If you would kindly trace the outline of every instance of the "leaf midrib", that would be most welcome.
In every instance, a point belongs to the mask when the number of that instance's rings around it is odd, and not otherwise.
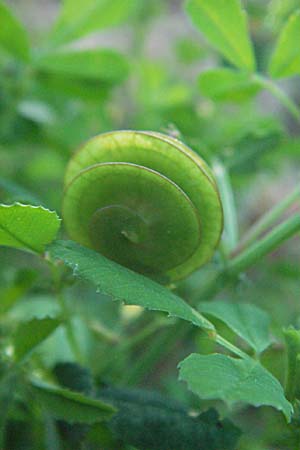
[[[35,253],[40,251],[36,248],[32,247],[32,245],[23,240],[19,237],[18,236],[13,234],[9,229],[2,224],[0,222],[0,228],[9,235],[13,237],[13,239],[14,239],[26,248],[31,250]]]
[[[201,6],[199,3],[199,8],[202,8],[204,12],[212,22],[216,25],[219,30],[221,35],[224,36],[225,39],[229,46],[238,57],[241,62],[245,64],[245,67],[249,68],[248,62],[246,58],[244,58],[244,56],[243,52],[239,53],[239,48],[234,45],[231,41],[230,39],[230,35],[228,36],[221,23],[221,27],[216,17],[212,12],[211,10],[205,8],[203,2]],[[243,22],[244,24],[244,19]]]

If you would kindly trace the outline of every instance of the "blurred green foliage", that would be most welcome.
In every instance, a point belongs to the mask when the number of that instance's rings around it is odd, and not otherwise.
[[[299,182],[300,153],[299,122],[253,75],[233,67],[234,61],[226,48],[204,39],[190,24],[181,2],[136,0],[64,0],[53,25],[42,33],[33,21],[25,26],[22,19],[28,3],[0,1],[0,202],[7,203],[18,201],[61,211],[64,171],[71,154],[88,138],[102,132],[118,129],[137,129],[161,131],[180,138],[212,164],[219,163],[227,170],[234,198],[239,238],[243,235],[259,217],[289,193]],[[66,434],[50,415],[31,402],[31,393],[24,381],[26,371],[35,372],[54,382],[53,366],[61,384],[65,385],[58,371],[59,363],[79,362],[92,372],[98,389],[106,384],[124,387],[132,384],[161,391],[183,402],[185,410],[202,412],[194,422],[200,422],[204,411],[213,405],[222,417],[228,417],[243,434],[238,446],[239,450],[277,449],[292,450],[299,448],[299,411],[288,426],[278,412],[265,407],[257,409],[238,404],[230,410],[218,401],[200,400],[177,381],[177,363],[194,350],[204,354],[217,348],[195,327],[187,330],[157,313],[143,311],[137,307],[126,307],[95,291],[83,282],[77,283],[64,268],[58,265],[55,274],[45,260],[36,260],[33,255],[0,247],[0,401],[2,417],[0,421],[0,447],[7,450],[32,449],[62,450],[70,448],[63,438]],[[299,234],[224,288],[215,298],[237,304],[252,303],[269,313],[273,343],[262,352],[261,361],[283,384],[286,364],[282,328],[291,325],[300,329]],[[266,71],[279,32],[299,6],[296,0],[243,1],[248,14],[250,32],[259,73]],[[140,449],[140,438],[120,441],[120,431],[124,426],[129,434],[135,426],[134,417],[151,421],[153,411],[136,404],[131,397],[109,428],[101,424],[80,428],[87,449]],[[5,375],[10,363],[13,333],[19,335],[20,353],[31,350],[22,345],[22,328],[31,323],[39,329],[40,319],[56,330],[36,348],[28,364],[17,374]],[[199,300],[201,287],[222,261],[222,248],[210,264],[174,288],[192,304]],[[280,80],[279,87],[299,104],[299,76]],[[166,414],[164,405],[157,426],[170,427],[183,419]],[[224,334],[235,344],[248,347],[222,322]],[[252,67],[254,57],[249,43],[245,42],[247,66]],[[64,299],[57,303],[60,289],[53,280],[62,279],[65,286]],[[220,423],[217,415],[208,420],[214,430]],[[292,37],[299,58],[298,29]],[[194,430],[191,417],[184,412],[187,428]],[[299,201],[289,208],[287,215],[299,210]],[[50,321],[63,311],[62,324]],[[70,389],[85,392],[72,384]],[[234,448],[234,440],[224,450]],[[279,75],[279,64],[272,74]],[[175,343],[170,331],[179,338]]]

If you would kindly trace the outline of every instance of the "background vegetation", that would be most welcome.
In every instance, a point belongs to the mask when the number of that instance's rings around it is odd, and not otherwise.
[[[225,35],[213,35],[214,26],[199,13],[201,1],[192,0],[186,5],[179,1],[143,0],[66,0],[61,3],[13,0],[0,3],[0,202],[7,204],[16,202],[43,206],[61,215],[64,169],[74,150],[90,137],[109,130],[128,129],[160,131],[179,138],[206,159],[215,172],[224,206],[225,228],[221,245],[212,262],[172,289],[183,298],[206,314],[229,341],[256,358],[284,385],[287,360],[283,332],[290,324],[300,329],[299,199],[300,131],[299,88],[300,60],[299,47],[300,29],[299,2],[294,0],[244,1],[251,38],[232,34],[236,26],[233,10],[223,15]],[[5,449],[163,449],[225,449],[255,450],[300,448],[299,419],[296,401],[293,421],[288,425],[280,410],[287,407],[273,400],[257,409],[251,401],[233,403],[232,399],[215,396],[201,398],[187,389],[186,383],[178,381],[178,363],[192,353],[208,354],[221,349],[202,330],[159,312],[146,311],[140,306],[125,306],[96,291],[90,283],[76,280],[64,267],[16,249],[0,247],[1,440]],[[279,222],[293,226],[272,245],[263,247],[265,241],[259,241],[260,249],[225,280],[219,274],[230,258],[263,236]],[[77,413],[75,391],[113,405],[122,412],[107,426],[98,421],[110,417],[112,410],[91,403]],[[74,398],[62,390],[57,392],[39,385],[42,378],[73,390]],[[273,210],[257,233],[247,234],[252,225],[269,210]],[[195,425],[186,410],[196,413],[207,411]],[[224,310],[210,309],[210,300],[231,306]],[[154,447],[148,447],[147,429],[158,439]],[[236,310],[235,305],[255,305],[262,310]],[[286,392],[288,399],[294,401],[299,395]],[[297,390],[299,381],[296,376],[292,389]],[[137,387],[150,390],[146,392],[131,390]],[[233,51],[229,43],[236,42],[237,50]],[[232,318],[238,313],[237,325]],[[282,29],[285,35],[277,40]],[[188,441],[191,434],[196,441]]]

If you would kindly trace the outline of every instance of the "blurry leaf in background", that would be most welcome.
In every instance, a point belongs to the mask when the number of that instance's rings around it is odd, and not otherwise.
[[[40,206],[25,205],[17,203],[12,205],[0,205],[0,245],[3,245],[40,253],[44,251],[45,246],[51,242],[55,238],[60,226],[60,220],[55,212],[51,211]]]
[[[247,20],[245,12],[242,7],[240,0],[188,0],[186,6],[186,11],[194,24],[203,34],[208,41],[234,65],[239,68],[251,71],[255,71],[255,63],[253,50],[247,27]]]
[[[201,302],[198,309],[205,315],[207,314],[217,318],[225,323],[239,336],[243,339],[258,353],[262,352],[273,342],[269,332],[270,322],[270,318],[267,313],[252,304],[238,303],[232,303],[221,301],[214,302]]]
[[[29,47],[28,36],[26,31],[21,24],[6,5],[3,1],[0,1],[0,48],[2,48],[13,56],[24,61],[28,61],[29,57]]]
[[[66,78],[65,74],[51,73],[43,71],[36,74],[35,86],[34,86],[36,94],[44,98],[50,102],[50,99],[57,98],[62,99],[65,101],[70,98],[79,99],[85,101],[98,101],[96,102],[104,101],[107,97],[110,88],[110,84],[96,79],[85,79],[85,77],[76,78],[69,74]],[[60,116],[59,120],[61,120]]]
[[[275,50],[272,57],[269,70],[272,77],[277,78],[285,77],[300,74],[300,50],[299,46],[300,38],[300,10],[291,15],[288,21],[281,31]]]
[[[271,26],[275,33],[279,32],[278,31],[288,19],[291,14],[296,11],[299,7],[299,0],[270,0],[267,4],[267,15],[265,18],[267,25]]]
[[[95,31],[110,27],[113,27],[121,24],[131,17],[139,6],[140,0],[64,0],[62,6],[61,13],[50,37],[51,41],[58,45],[64,44],[80,38]]]
[[[41,200],[35,195],[22,186],[18,185],[16,182],[12,181],[0,176],[0,200],[5,202],[10,201],[16,201],[33,204],[37,206],[41,204]]]
[[[139,76],[139,89],[137,93],[137,97],[142,104],[148,109],[164,109],[177,106],[188,101],[191,96],[191,91],[189,86],[185,83],[181,81],[175,80],[173,78],[165,65],[157,61],[142,61],[137,68]]]
[[[262,157],[270,152],[274,152],[274,151],[281,141],[281,133],[277,130],[272,131],[271,130],[264,135],[247,134],[240,140],[235,143],[235,150],[233,155],[226,162],[226,166],[236,173],[242,175],[247,173],[250,175],[260,167]]]
[[[86,396],[78,392],[72,391],[47,384],[35,380],[31,382],[31,387],[36,398],[46,411],[47,411],[55,418],[64,420],[71,423],[85,423],[90,424],[110,419],[116,410],[111,406],[101,401]]]
[[[54,122],[56,118],[54,110],[52,109],[50,105],[38,100],[30,99],[24,99],[19,103],[17,108],[20,115],[27,119],[40,124],[50,124]]]
[[[64,175],[65,162],[60,154],[55,152],[51,149],[45,148],[43,152],[38,153],[34,154],[31,160],[30,164],[26,165],[24,169],[24,176],[29,180],[33,180],[36,182],[44,183],[57,182],[61,183]]]
[[[247,100],[256,95],[262,87],[247,73],[242,72],[227,68],[217,68],[215,69],[211,69],[201,73],[198,79],[198,85],[202,94],[214,100],[237,102]]]
[[[56,297],[51,295],[34,295],[32,291],[30,294],[20,301],[16,302],[12,307],[7,313],[9,320],[17,322],[24,320],[25,316],[27,320],[38,319],[42,319],[50,317],[57,317],[61,313],[61,309],[56,300]]]
[[[34,318],[29,321],[20,323],[14,333],[12,337],[12,342],[14,349],[14,356],[16,361],[18,362],[22,360],[27,356],[40,344],[61,324],[61,320],[56,318],[46,317],[41,319]]]
[[[207,53],[205,49],[201,46],[199,42],[193,39],[186,37],[182,37],[176,41],[175,46],[175,50],[178,59],[181,63],[186,64],[191,64],[195,62],[199,62]]]
[[[17,300],[23,296],[32,286],[37,277],[37,272],[33,270],[29,269],[22,269],[16,273],[12,284],[4,289],[2,287],[0,290],[0,314],[4,313],[8,310],[15,304]]]
[[[284,395],[284,391],[278,380],[259,363],[250,358],[248,359],[237,359],[221,354],[202,355],[198,354],[192,354],[180,363],[180,379],[187,382],[189,389],[203,399],[220,399],[231,405],[236,402],[245,402],[254,406],[268,405],[282,411],[288,421],[290,421],[293,409],[291,404],[287,400]]]
[[[127,76],[129,67],[125,57],[116,51],[108,49],[95,49],[89,49],[79,50],[65,49],[55,53],[47,54],[38,58],[36,62],[37,67],[51,73],[65,75],[74,78],[81,78],[104,81],[114,83],[122,81]]]

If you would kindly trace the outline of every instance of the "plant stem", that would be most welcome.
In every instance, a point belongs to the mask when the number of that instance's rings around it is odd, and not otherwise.
[[[248,355],[233,344],[228,341],[224,338],[218,334],[217,333],[216,339],[215,339],[218,344],[230,351],[234,354],[244,359],[249,358],[251,357]]]
[[[97,320],[84,319],[85,323],[88,328],[100,339],[105,341],[110,344],[115,344],[121,341],[121,335],[116,333],[108,328],[107,328],[101,323]]]
[[[293,326],[283,330],[286,344],[287,352],[287,369],[286,374],[285,393],[288,400],[293,401],[299,388],[299,381],[298,377],[299,373],[299,366],[300,344],[300,335],[299,330],[294,329]]]
[[[216,160],[213,164],[213,170],[216,177],[218,186],[220,191],[221,198],[224,212],[224,221],[225,237],[227,242],[227,246],[229,251],[233,250],[236,246],[238,242],[238,224],[234,199],[234,197],[228,172],[224,166],[220,161]]]
[[[122,383],[128,385],[135,385],[144,379],[144,378],[150,371],[154,370],[160,360],[171,354],[174,347],[180,340],[184,338],[186,334],[192,330],[191,324],[181,320],[182,321],[177,321],[168,329],[163,330],[160,334],[156,335],[148,349],[144,352],[142,357],[138,357],[135,363],[128,372],[123,375]]]
[[[277,226],[264,237],[242,252],[229,261],[226,269],[229,274],[234,275],[243,271],[254,264],[258,260],[273,250],[286,240],[292,236],[300,230],[300,214],[295,214]]]
[[[258,74],[254,74],[253,77],[254,81],[258,82],[262,87],[267,90],[275,97],[279,100],[281,104],[285,106],[285,107],[295,119],[296,121],[300,122],[300,110],[298,106],[294,102],[281,88],[272,81],[265,77]]]
[[[79,345],[76,338],[71,320],[69,308],[68,308],[64,297],[62,293],[62,286],[61,275],[59,267],[51,261],[47,260],[48,265],[51,271],[54,289],[62,314],[62,315],[65,320],[64,325],[69,345],[72,351],[74,356],[79,363],[83,363],[84,359]]]
[[[300,203],[300,184],[287,196],[283,200],[277,204],[270,210],[265,213],[248,231],[232,254],[233,257],[236,253],[240,253],[243,249],[251,244],[264,232],[279,219],[284,212],[298,199]]]
[[[72,351],[74,356],[78,362],[82,364],[84,360],[81,350],[76,338],[70,316],[68,307],[67,306],[64,298],[61,292],[58,292],[57,297],[61,308],[62,314],[65,319],[64,325],[69,345]]]
[[[300,214],[295,214],[273,229],[265,236],[246,249],[229,260],[226,266],[216,270],[199,291],[195,304],[201,301],[207,301],[213,297],[232,281],[242,272],[249,268],[261,258],[262,258],[300,230]]]

